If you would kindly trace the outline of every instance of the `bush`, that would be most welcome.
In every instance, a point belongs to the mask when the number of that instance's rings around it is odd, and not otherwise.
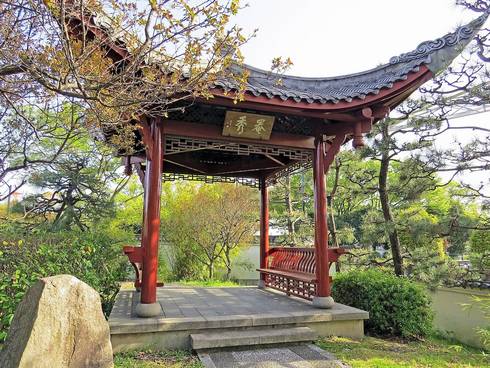
[[[85,282],[98,291],[101,297],[103,309],[106,315],[109,313],[119,288],[119,283],[126,275],[126,262],[121,253],[121,244],[116,244],[106,233],[95,231],[69,231],[51,232],[47,229],[37,228],[30,230],[10,224],[1,223],[0,228],[0,343],[4,339],[17,305],[23,297],[26,290],[40,278],[61,274],[70,274]]]
[[[409,338],[427,335],[431,331],[433,316],[430,306],[430,300],[422,287],[406,279],[378,270],[369,270],[367,271],[353,271],[343,274],[338,274],[333,282],[332,295],[337,302],[365,310],[369,312],[369,319],[365,323],[366,330],[372,334],[398,336]]]

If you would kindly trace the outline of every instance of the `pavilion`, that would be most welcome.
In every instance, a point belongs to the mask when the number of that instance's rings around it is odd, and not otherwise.
[[[157,298],[157,280],[161,182],[181,179],[245,184],[260,190],[261,205],[260,218],[260,287],[272,287],[311,301],[318,308],[331,308],[335,305],[330,293],[329,267],[342,253],[342,249],[328,247],[327,213],[325,175],[341,146],[350,140],[354,148],[363,146],[363,135],[371,131],[372,125],[384,118],[423,84],[445,69],[475,36],[487,18],[487,13],[438,39],[421,43],[415,50],[391,58],[388,63],[360,73],[328,78],[308,78],[276,74],[246,65],[234,66],[237,73],[249,71],[243,101],[236,103],[235,98],[239,86],[235,80],[219,80],[210,87],[211,99],[198,98],[194,103],[177,112],[170,112],[168,117],[143,117],[139,124],[143,127],[135,139],[136,153],[123,158],[128,174],[135,168],[142,180],[145,190],[142,239],[140,247],[125,247],[125,251],[136,272],[135,287],[142,290],[135,308],[137,317],[161,316],[162,310]],[[269,220],[268,188],[280,177],[298,170],[313,167],[315,225],[314,248],[269,248],[268,232]],[[93,37],[111,36],[94,13],[87,18],[70,20],[75,25],[83,20],[86,32],[91,32]],[[114,55],[128,52],[119,44],[114,46]]]

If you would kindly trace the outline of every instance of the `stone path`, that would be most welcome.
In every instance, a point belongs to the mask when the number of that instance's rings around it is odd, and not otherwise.
[[[336,359],[333,355],[312,344],[301,344],[297,345],[279,347],[261,348],[242,350],[238,350],[218,351],[206,353],[199,353],[199,357],[206,368],[348,368],[349,366]]]

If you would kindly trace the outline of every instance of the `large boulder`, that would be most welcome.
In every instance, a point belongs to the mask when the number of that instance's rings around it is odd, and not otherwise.
[[[3,349],[0,353],[0,367],[5,368],[23,367],[28,368],[76,368],[80,367],[101,368],[113,367],[112,351],[109,328],[102,311],[100,298],[97,292],[85,283],[70,275],[60,275],[46,278],[40,280],[30,288],[17,308]]]

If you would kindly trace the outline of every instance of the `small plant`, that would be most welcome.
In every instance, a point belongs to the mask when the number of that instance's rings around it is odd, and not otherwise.
[[[369,319],[365,323],[366,330],[374,334],[397,336],[408,338],[424,336],[431,332],[433,316],[430,306],[430,300],[422,287],[404,278],[377,270],[370,270],[366,271],[352,271],[348,273],[338,275],[334,281],[332,291],[333,297],[337,302],[365,310],[369,312]]]

